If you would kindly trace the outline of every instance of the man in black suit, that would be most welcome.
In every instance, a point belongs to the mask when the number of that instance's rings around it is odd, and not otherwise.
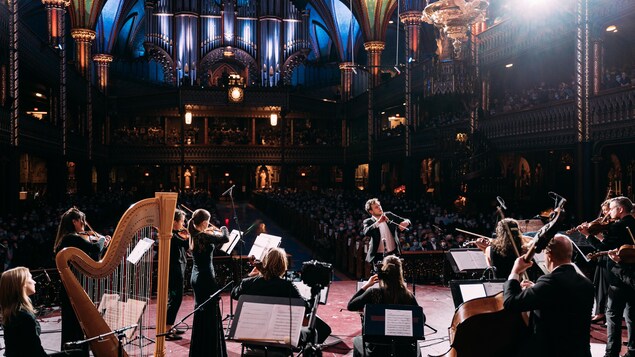
[[[617,357],[622,347],[622,333],[621,329],[622,317],[626,310],[626,321],[628,329],[628,351],[624,357],[635,357],[635,334],[632,330],[635,319],[635,289],[618,276],[615,272],[633,270],[634,265],[621,262],[617,264],[612,260],[607,260],[609,287],[606,310],[607,328],[607,340],[605,357]],[[634,206],[628,197],[620,196],[609,200],[609,212],[612,222],[608,226],[602,237],[591,235],[586,224],[582,224],[579,228],[580,233],[586,236],[589,242],[598,250],[605,251],[617,249],[624,245],[632,245],[634,241],[631,234],[635,234],[635,218],[630,214]]]
[[[518,356],[586,357],[590,357],[590,335],[591,313],[594,297],[594,288],[592,282],[582,275],[572,263],[572,244],[569,238],[557,233],[546,249],[546,263],[550,273],[539,278],[536,283],[526,282],[520,283],[519,276],[531,266],[532,262],[525,262],[521,257],[516,259],[510,275],[504,286],[504,308],[513,311],[531,311],[530,320],[531,335],[523,346],[519,346]]]
[[[365,210],[372,216],[364,220],[363,225],[362,235],[370,237],[370,242],[367,254],[366,261],[370,263],[376,263],[381,261],[385,255],[400,254],[399,236],[398,238],[397,230],[403,231],[411,224],[410,220],[404,218],[396,215],[391,212],[384,212],[378,199],[374,198],[367,200],[365,206]]]

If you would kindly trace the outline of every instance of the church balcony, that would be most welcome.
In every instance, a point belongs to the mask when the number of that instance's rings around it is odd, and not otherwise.
[[[509,151],[535,149],[548,149],[573,145],[577,142],[577,114],[574,100],[568,100],[529,109],[512,112],[506,112],[492,116],[481,121],[480,129],[499,151]],[[635,114],[635,88],[629,87],[603,93],[590,99],[590,132],[592,141],[613,140],[622,140],[635,137],[635,129],[632,124]]]
[[[344,164],[344,148],[335,146],[284,146],[236,145],[232,146],[222,145],[199,145],[195,146],[185,146],[184,151],[184,162],[191,164],[260,164],[264,163],[276,165],[285,164],[326,164],[337,165]],[[178,146],[156,145],[151,146],[129,145],[114,145],[109,148],[110,162],[115,165],[142,164],[180,164],[182,148]]]

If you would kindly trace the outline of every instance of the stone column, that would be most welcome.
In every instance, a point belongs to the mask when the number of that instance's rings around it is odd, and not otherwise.
[[[341,88],[340,97],[342,102],[345,102],[351,99],[353,94],[353,77],[354,73],[353,71],[354,67],[354,63],[350,62],[343,62],[339,64],[339,68],[341,72]]]
[[[83,77],[89,78],[90,70],[91,49],[92,43],[96,36],[96,32],[90,29],[76,28],[71,30],[71,37],[76,41],[75,61],[76,67]]]
[[[113,56],[109,54],[97,54],[93,57],[93,61],[96,63],[97,71],[97,82],[98,88],[103,92],[101,93],[107,94],[108,81],[109,77],[109,66],[113,59]]]
[[[381,41],[370,41],[364,43],[364,47],[368,54],[369,71],[371,80],[369,84],[370,88],[376,87],[380,82],[380,73],[381,55],[385,47],[385,42]]]
[[[65,22],[64,20],[66,9],[66,7],[70,5],[70,0],[41,0],[47,11],[48,33],[48,43],[53,47],[57,47],[61,44],[60,40],[64,35],[65,30],[64,26]]]

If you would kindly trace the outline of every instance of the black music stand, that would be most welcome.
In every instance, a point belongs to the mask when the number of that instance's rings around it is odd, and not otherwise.
[[[266,355],[269,350],[282,351],[291,354],[299,349],[299,344],[303,319],[305,314],[306,304],[304,300],[300,298],[276,297],[249,295],[240,295],[233,322],[227,338],[242,343],[242,347],[263,349]]]
[[[504,287],[505,279],[498,279],[482,280],[471,279],[467,280],[453,280],[449,282],[455,308],[462,304],[463,302],[480,297],[493,296],[503,291]]]
[[[475,273],[481,272],[488,268],[484,253],[479,248],[459,248],[457,249],[451,249],[445,253],[447,258],[454,273]]]
[[[364,307],[364,318],[362,332],[362,337],[363,355],[366,356],[366,343],[389,347],[389,351],[385,351],[387,355],[394,356],[416,356],[416,351],[418,347],[418,340],[425,340],[424,333],[425,318],[422,307],[414,305],[369,304],[368,304]]]

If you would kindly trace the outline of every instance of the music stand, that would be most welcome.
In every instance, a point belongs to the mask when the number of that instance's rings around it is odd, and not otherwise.
[[[462,304],[464,302],[476,298],[489,296],[493,296],[503,291],[505,279],[478,280],[472,279],[467,280],[450,280],[450,287],[455,308]]]
[[[363,354],[365,357],[366,351],[366,342],[370,343],[391,346],[391,356],[396,356],[397,349],[396,345],[409,345],[414,344],[414,352],[418,347],[417,340],[425,340],[424,333],[425,316],[422,307],[413,305],[371,304],[367,304],[364,308],[364,317],[362,331],[362,338]],[[403,355],[402,350],[399,355]]]
[[[251,347],[261,347],[266,351],[270,348],[285,350],[291,353],[298,348],[303,320],[305,315],[306,305],[305,301],[300,298],[276,297],[249,295],[240,295],[231,329],[228,335],[228,339],[238,341]]]
[[[451,249],[445,253],[454,273],[476,272],[485,270],[488,266],[485,256],[481,250],[477,248],[461,248],[457,249]]]

